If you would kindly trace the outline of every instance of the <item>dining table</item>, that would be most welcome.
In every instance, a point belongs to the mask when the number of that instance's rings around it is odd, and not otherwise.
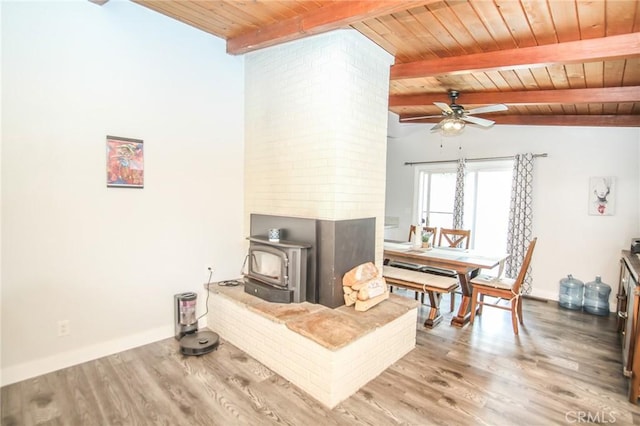
[[[478,274],[481,269],[490,270],[498,267],[496,278],[502,275],[505,262],[510,256],[505,253],[498,254],[492,253],[484,253],[479,251],[459,248],[441,247],[436,246],[425,248],[417,246],[410,242],[404,242],[385,240],[383,257],[385,264],[390,261],[402,262],[410,264],[427,266],[443,272],[450,271],[457,274],[462,295],[462,300],[458,310],[451,320],[451,325],[462,327],[469,322],[471,314],[471,305],[472,289],[470,280]]]

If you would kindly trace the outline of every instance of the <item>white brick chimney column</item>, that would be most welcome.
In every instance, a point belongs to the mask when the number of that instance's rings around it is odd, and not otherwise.
[[[385,197],[386,149],[389,73],[393,57],[355,30],[339,30],[248,53],[245,59],[245,119],[245,230],[249,231],[249,214],[253,213],[332,220],[376,217],[376,262],[381,264]]]

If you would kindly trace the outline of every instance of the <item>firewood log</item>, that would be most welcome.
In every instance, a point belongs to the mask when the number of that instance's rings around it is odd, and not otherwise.
[[[363,300],[357,300],[355,303],[355,311],[366,311],[383,301],[389,298],[389,294],[388,290],[386,292],[379,296],[362,301]]]
[[[382,294],[387,291],[387,287],[385,279],[382,277],[377,277],[373,279],[368,281],[362,286],[357,289],[358,293],[358,300],[365,300],[376,297]],[[360,284],[358,282],[358,287]]]
[[[366,287],[372,288],[377,286],[381,286],[382,284],[386,284],[386,282],[382,276],[377,276],[372,278],[364,280],[359,281],[351,286],[352,289],[358,291]]]
[[[357,299],[357,295],[358,293],[357,291],[353,291],[352,293],[344,295],[345,305],[347,306],[351,306],[356,303]]]
[[[379,271],[375,265],[371,262],[367,262],[359,265],[355,267],[346,273],[343,277],[343,286],[351,287],[357,282],[370,279],[380,275]]]

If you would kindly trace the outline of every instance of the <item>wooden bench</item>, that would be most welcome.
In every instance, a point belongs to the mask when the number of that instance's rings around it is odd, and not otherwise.
[[[430,309],[428,317],[424,325],[431,328],[438,324],[442,319],[440,312],[440,304],[443,293],[451,293],[458,285],[457,277],[450,277],[385,265],[383,268],[383,276],[388,284],[391,285],[405,288],[410,290],[422,292],[428,295],[430,303]]]

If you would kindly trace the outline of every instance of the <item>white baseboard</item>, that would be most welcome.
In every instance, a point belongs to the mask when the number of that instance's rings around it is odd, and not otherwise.
[[[537,291],[534,286],[531,296],[537,298],[553,301],[557,301],[558,299],[558,292],[541,291]]]
[[[559,296],[558,292],[540,291],[536,291],[534,287],[531,297],[536,298],[543,299],[545,300],[559,302]],[[609,308],[610,312],[616,312],[617,308],[616,303],[610,300],[609,304]],[[616,296],[611,296],[614,297]]]
[[[0,372],[0,384],[4,386],[41,375],[79,364],[150,343],[165,339],[174,335],[174,331],[172,327],[160,327],[158,328],[97,344],[39,359],[32,361],[3,368]]]

